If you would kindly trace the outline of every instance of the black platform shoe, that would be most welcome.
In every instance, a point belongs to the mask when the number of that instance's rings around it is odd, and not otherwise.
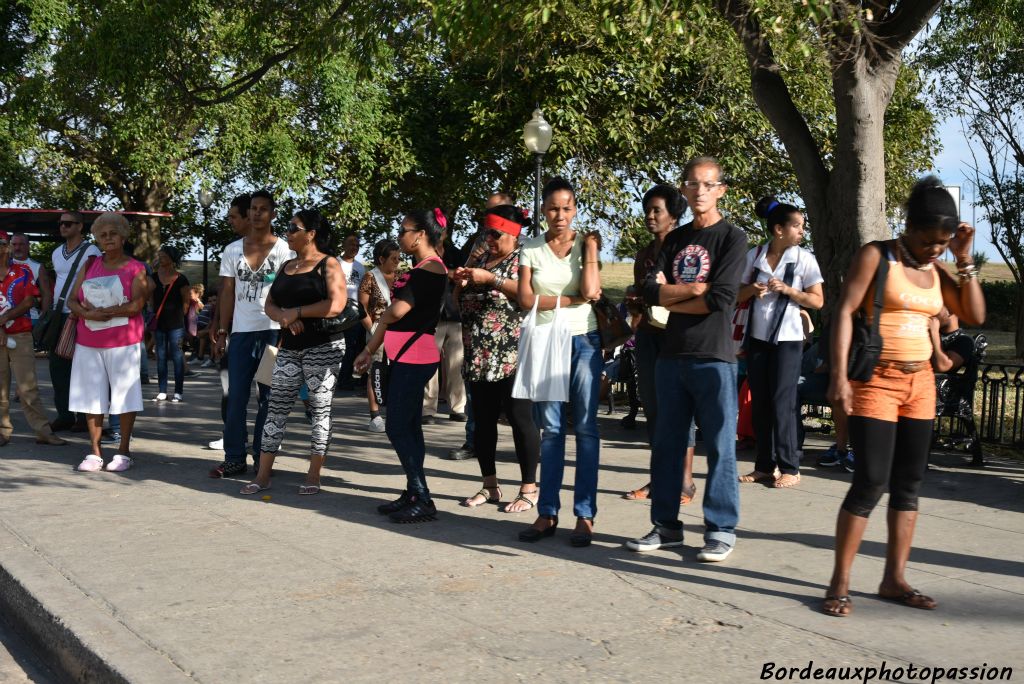
[[[542,531],[532,526],[518,533],[518,537],[520,541],[533,543],[538,541],[543,538],[549,537],[554,535],[556,531],[558,523],[558,516],[548,516],[548,520],[553,523]]]
[[[377,507],[378,512],[382,514],[389,515],[398,511],[408,506],[412,498],[408,491],[403,491],[398,499],[388,503],[382,504]]]

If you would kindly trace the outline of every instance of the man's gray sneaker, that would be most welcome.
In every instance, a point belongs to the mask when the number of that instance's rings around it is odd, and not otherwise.
[[[683,529],[676,530],[660,526],[655,526],[648,534],[642,537],[625,542],[625,547],[631,550],[642,552],[683,546]]]
[[[719,540],[708,540],[697,556],[698,561],[707,562],[717,562],[725,560],[733,551],[733,546]]]

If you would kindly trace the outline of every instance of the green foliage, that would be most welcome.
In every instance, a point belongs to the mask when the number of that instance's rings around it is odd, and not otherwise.
[[[1016,314],[1019,297],[1019,287],[1013,281],[981,281],[982,289],[985,298],[987,313],[985,328],[1005,331],[1014,331],[1016,324]]]

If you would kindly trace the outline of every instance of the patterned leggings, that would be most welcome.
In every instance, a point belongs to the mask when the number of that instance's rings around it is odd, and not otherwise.
[[[311,455],[325,456],[330,439],[332,423],[331,404],[345,347],[344,340],[340,339],[326,344],[301,350],[279,349],[274,369],[267,416],[262,439],[262,451],[276,454],[284,437],[285,423],[304,382],[308,388],[310,407],[313,417],[311,432]]]

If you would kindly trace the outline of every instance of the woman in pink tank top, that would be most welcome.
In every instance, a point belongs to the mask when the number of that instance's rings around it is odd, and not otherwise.
[[[888,507],[889,544],[878,596],[916,608],[934,610],[936,602],[911,587],[904,576],[918,513],[918,491],[926,470],[936,403],[929,324],[943,304],[969,324],[979,325],[985,317],[985,303],[972,258],[973,227],[959,221],[954,200],[936,177],[927,177],[916,184],[906,205],[906,230],[897,239],[863,246],[854,258],[844,284],[832,331],[830,401],[833,407],[849,415],[849,434],[855,457],[853,483],[842,504],[837,523],[834,570],[822,608],[827,615],[843,617],[853,611],[849,593],[851,567],[867,525],[868,517],[886,489],[890,492]],[[878,316],[883,348],[869,380],[860,383],[847,379],[854,315],[859,310],[868,310],[871,317]],[[883,259],[889,263],[880,311],[871,311],[875,276]],[[956,258],[958,275],[956,279],[937,263],[948,248]]]
[[[397,240],[402,252],[412,257],[415,265],[411,271],[396,278],[393,285],[392,303],[383,314],[372,337],[355,361],[355,370],[361,374],[369,368],[372,355],[382,346],[391,362],[388,381],[386,434],[394,447],[407,477],[407,485],[398,500],[378,506],[378,512],[388,515],[393,522],[404,523],[422,522],[434,519],[437,510],[430,496],[423,468],[425,453],[421,409],[425,387],[437,370],[440,358],[434,335],[446,290],[447,270],[437,253],[447,221],[440,209],[408,212],[401,225]]]
[[[144,334],[142,312],[148,292],[145,265],[124,253],[124,245],[129,233],[129,222],[120,214],[104,213],[97,218],[92,227],[92,232],[104,256],[91,258],[80,272],[68,298],[68,307],[77,319],[76,344],[72,365],[69,404],[70,410],[86,414],[92,449],[77,467],[81,471],[123,471],[132,466],[129,447],[136,412],[142,410],[140,367],[140,343]],[[112,460],[104,466],[100,443],[104,414],[121,415],[121,443]]]

